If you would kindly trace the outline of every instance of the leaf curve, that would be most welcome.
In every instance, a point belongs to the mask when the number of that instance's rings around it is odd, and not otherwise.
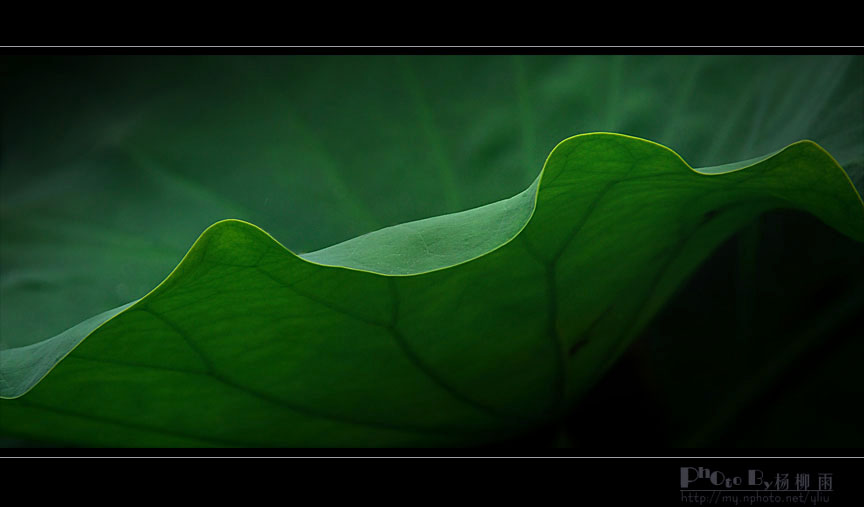
[[[852,238],[864,241],[864,207],[841,167],[815,143],[802,141],[761,159],[711,170],[693,170],[673,151],[652,142],[618,134],[582,134],[561,142],[552,152],[534,184],[513,198],[470,211],[392,227],[316,252],[297,257],[256,226],[231,219],[208,227],[168,278],[144,298],[81,324],[79,344],[26,398],[3,402],[0,428],[31,435],[34,414],[48,428],[63,421],[59,438],[98,445],[461,445],[513,435],[555,417],[597,379],[674,290],[717,244],[762,211],[779,206],[803,208]],[[0,360],[0,396],[15,397],[32,388],[33,370],[21,366],[33,350],[8,349]],[[36,345],[60,350],[74,340],[62,335]],[[97,436],[83,433],[88,424],[104,426]],[[397,253],[410,252],[401,265]]]

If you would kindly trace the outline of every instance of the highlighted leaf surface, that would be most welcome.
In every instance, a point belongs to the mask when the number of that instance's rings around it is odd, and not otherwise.
[[[170,276],[143,299],[97,317],[42,343],[3,351],[0,361],[0,395],[19,399],[0,401],[0,429],[16,435],[87,445],[391,446],[475,444],[511,436],[556,418],[595,382],[675,290],[717,245],[764,210],[781,207],[805,210],[857,241],[864,241],[864,205],[842,168],[818,145],[804,140],[769,156],[746,163],[694,171],[672,150],[652,142],[616,134],[583,134],[557,145],[534,184],[513,198],[481,208],[384,229],[317,252],[296,256],[255,225],[231,219],[208,227]]]

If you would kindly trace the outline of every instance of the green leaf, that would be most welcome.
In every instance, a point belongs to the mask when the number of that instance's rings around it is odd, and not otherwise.
[[[27,397],[3,403],[2,427],[15,434],[96,445],[387,446],[408,445],[463,445],[509,437],[558,417],[605,371],[681,282],[724,239],[766,209],[783,206],[803,209],[858,241],[864,240],[864,205],[843,171],[827,153],[812,142],[801,142],[753,162],[694,172],[675,152],[652,142],[615,134],[591,134],[572,137],[555,147],[535,184],[512,199],[470,211],[393,227],[299,258],[257,227],[237,220],[221,221],[206,230],[171,275],[145,298],[49,341],[3,352],[4,396],[18,396],[32,385],[34,366],[28,363],[31,357],[58,353],[84,339]]]
[[[140,298],[167,276],[203,229],[222,219],[235,218],[259,225],[295,252],[311,252],[387,226],[470,209],[512,196],[530,186],[555,144],[572,135],[587,132],[622,132],[672,147],[694,166],[703,167],[765,155],[804,138],[820,143],[858,181],[864,159],[864,124],[859,113],[864,106],[864,56],[620,56],[565,55],[549,56],[324,56],[130,56],[61,58],[31,57],[9,62],[2,82],[4,99],[0,159],[0,347],[17,347],[49,338],[90,317]]]
[[[2,135],[0,139],[0,362],[8,351],[56,337],[54,351],[30,355],[19,382],[54,363],[69,348],[57,335],[73,342],[108,316],[97,315],[146,295],[176,266],[198,233],[217,221],[232,217],[258,225],[295,252],[310,252],[384,227],[473,208],[514,195],[530,186],[549,151],[563,138],[578,132],[618,131],[670,145],[696,167],[754,158],[802,139],[813,139],[835,156],[861,191],[863,161],[864,56],[605,56],[561,55],[557,56],[436,56],[142,57],[4,57]],[[42,383],[22,399],[0,402],[0,434],[63,443],[116,443],[119,431],[135,442],[129,421],[104,438],[88,407],[79,404],[89,393],[61,402],[84,419],[33,409],[13,427],[5,425],[6,407],[30,400],[46,385]],[[452,257],[417,256],[426,266],[385,262],[370,250],[386,244],[355,239],[371,254],[362,259],[340,247],[301,256],[335,264],[354,261],[368,268],[422,270],[475,256],[456,253],[457,237],[442,233],[438,252]],[[470,235],[465,223],[462,246],[477,254],[510,237],[524,222],[513,209],[497,234]],[[678,412],[714,414],[690,410],[693,399],[682,368],[666,370],[669,401],[686,405]],[[817,263],[806,272],[816,289],[831,273]],[[805,295],[775,292],[778,309],[791,300],[813,300],[812,287]],[[788,317],[772,317],[759,299],[755,318],[767,327]],[[719,354],[715,365],[702,371],[733,372]],[[858,256],[860,249],[834,249],[829,257]],[[721,302],[705,293],[703,308],[719,308]],[[751,347],[743,351],[751,366],[761,360]],[[472,226],[486,232],[495,212]],[[139,442],[155,438],[143,422]],[[846,277],[849,286],[861,288],[860,277]],[[664,369],[690,360],[657,362]],[[800,253],[831,246],[807,244]],[[698,327],[677,334],[703,336]],[[689,347],[663,357],[687,356]],[[807,305],[795,315],[808,319]],[[52,429],[51,419],[66,430]],[[723,405],[741,406],[731,398]]]

